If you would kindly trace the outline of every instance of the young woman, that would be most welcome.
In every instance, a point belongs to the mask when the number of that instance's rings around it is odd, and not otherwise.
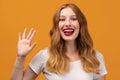
[[[32,28],[27,36],[26,35],[26,28],[23,33],[22,35],[20,32],[19,36],[17,55],[17,56],[14,68],[12,73],[11,80],[35,80],[38,75],[39,75],[42,71],[45,76],[46,80],[105,80],[105,76],[107,73],[105,66],[103,57],[101,53],[93,49],[93,42],[89,34],[87,27],[87,22],[84,15],[83,14],[78,7],[74,4],[63,4],[56,12],[53,18],[53,26],[50,32],[51,42],[51,46],[42,50],[34,57],[25,71],[24,70],[24,64],[26,57],[33,48],[35,47],[36,43],[31,44],[31,40],[33,39],[35,32],[34,28],[33,30]]]

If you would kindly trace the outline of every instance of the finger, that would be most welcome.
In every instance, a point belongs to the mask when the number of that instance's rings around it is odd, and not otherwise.
[[[34,43],[30,46],[30,50],[31,50],[36,46],[36,42]]]
[[[22,39],[25,39],[26,32],[26,28],[25,27],[22,37]]]
[[[30,36],[29,38],[30,42],[31,42],[34,36],[36,31],[34,30]]]
[[[18,39],[20,42],[21,38],[21,32],[19,32],[19,36]]]
[[[28,32],[30,33],[28,34],[26,39],[29,39],[33,31],[33,28],[30,28],[32,29]]]

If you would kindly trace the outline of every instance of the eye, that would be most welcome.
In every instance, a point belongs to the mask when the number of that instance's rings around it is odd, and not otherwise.
[[[78,19],[76,18],[71,18],[71,20],[76,21]]]
[[[65,21],[65,19],[64,18],[60,18],[59,21]]]

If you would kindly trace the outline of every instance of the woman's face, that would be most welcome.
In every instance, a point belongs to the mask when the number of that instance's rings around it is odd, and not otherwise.
[[[60,15],[59,26],[58,24],[61,36],[63,39],[63,40],[68,41],[74,41],[77,37],[79,33],[80,26],[77,18],[76,15],[71,8],[67,7],[67,8],[62,9]]]

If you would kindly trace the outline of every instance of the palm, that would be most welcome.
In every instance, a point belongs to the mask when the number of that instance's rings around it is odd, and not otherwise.
[[[34,48],[35,44],[35,43],[31,45],[31,42],[34,36],[35,32],[32,28],[27,36],[26,38],[26,28],[21,36],[21,32],[19,35],[19,39],[17,47],[18,45],[18,55],[21,56],[25,56]]]

